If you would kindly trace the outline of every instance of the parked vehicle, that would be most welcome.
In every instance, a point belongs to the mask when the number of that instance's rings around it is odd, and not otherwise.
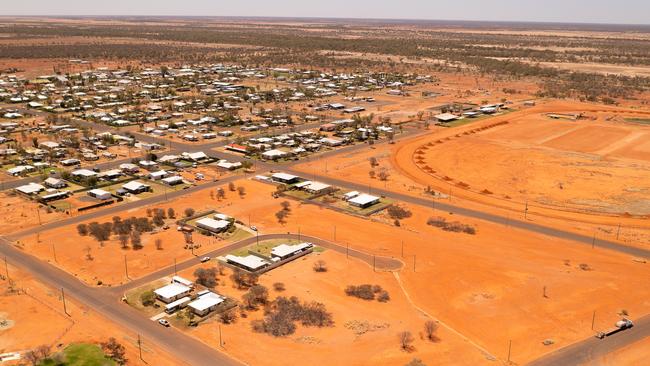
[[[158,323],[161,325],[165,327],[170,327],[170,323],[165,319],[160,319],[159,318]]]
[[[609,330],[602,332],[597,332],[596,337],[600,339],[604,339],[604,338],[633,327],[634,325],[632,321],[628,319],[624,318],[615,323],[615,327]]]

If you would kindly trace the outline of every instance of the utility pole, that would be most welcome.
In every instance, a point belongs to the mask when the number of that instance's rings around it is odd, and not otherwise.
[[[219,336],[220,346],[223,347],[222,334],[221,324],[219,324]]]
[[[63,303],[64,313],[69,316],[71,315],[67,312],[67,310],[65,298],[64,290],[65,289],[61,288],[62,301]]]
[[[175,257],[174,259],[174,272],[176,276],[177,274],[177,261]]]
[[[373,271],[377,272],[376,271],[376,257],[373,253]]]
[[[620,222],[618,225],[616,237],[616,240],[619,240],[619,237],[621,226]]]
[[[125,270],[126,278],[129,279],[128,270],[127,261],[127,257],[128,256],[124,255],[124,260]]]
[[[333,232],[333,240],[336,241],[336,225],[334,225]]]
[[[301,239],[301,230],[299,226],[298,228],[298,241],[302,240]]]
[[[592,240],[592,249],[595,249],[596,233],[595,232]]]
[[[346,243],[346,259],[349,259],[349,243]]]
[[[39,208],[37,206],[36,210],[39,224],[39,226],[41,225],[41,221]]]
[[[596,311],[594,311],[592,317],[591,331],[592,330],[594,330],[595,320]]]
[[[528,201],[526,201],[525,206],[524,214],[524,218],[527,219],[528,205]]]
[[[6,272],[6,277],[8,281],[10,279],[9,274],[7,258],[5,255],[4,259]]]
[[[138,339],[137,341],[139,349],[139,355],[141,360],[144,361],[142,355],[142,343],[141,338],[139,333],[138,335]]]
[[[413,272],[416,272],[416,256],[414,253],[413,258]]]
[[[546,291],[546,286],[544,286],[543,289],[543,297],[546,298],[548,297]]]
[[[507,361],[510,362],[511,354],[512,339],[511,341],[510,339],[509,343],[508,352],[508,356]]]
[[[404,242],[402,239],[401,244],[401,256],[403,259],[404,255]]]
[[[58,261],[56,256],[56,252],[54,242],[52,242],[52,244],[53,256],[56,263],[58,263]]]

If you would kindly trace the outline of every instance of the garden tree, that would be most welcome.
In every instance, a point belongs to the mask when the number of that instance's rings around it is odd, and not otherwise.
[[[128,234],[120,234],[118,237],[122,250],[128,248],[129,236]]]
[[[250,169],[253,165],[253,163],[247,160],[245,160],[241,162],[242,166],[242,168],[246,169]]]
[[[381,181],[386,181],[390,175],[387,171],[383,170],[381,171],[380,171],[378,176]]]
[[[426,366],[420,359],[416,358],[413,359],[404,366]]]
[[[429,320],[424,323],[424,328],[427,339],[431,341],[435,341],[438,339],[436,335],[437,330],[439,326],[438,327],[438,323],[432,320]]]
[[[186,208],[184,211],[184,213],[186,217],[190,217],[194,215],[195,214],[195,210],[192,208]]]
[[[140,301],[143,306],[150,306],[154,304],[155,300],[155,296],[154,291],[150,290],[142,293],[140,297]]]
[[[316,261],[313,266],[313,270],[316,272],[327,272],[327,266],[325,261],[320,259]]]
[[[197,283],[209,288],[213,288],[218,284],[217,274],[218,272],[216,268],[199,268],[194,271],[194,275]]]
[[[140,231],[135,230],[131,233],[130,242],[131,240],[131,245],[134,250],[138,250],[143,248],[141,239],[141,235]]]
[[[174,209],[170,207],[170,208],[167,209],[167,215],[170,219],[174,219],[175,217],[175,213]]]
[[[84,236],[88,235],[88,228],[86,224],[82,223],[77,225],[77,230],[79,234],[79,235]]]
[[[163,248],[163,243],[162,239],[158,238],[155,241],[155,246],[157,250],[162,250]]]
[[[246,272],[236,267],[230,277],[233,282],[239,289],[252,287],[257,284],[258,280],[258,276],[254,274]]]
[[[405,208],[401,206],[394,204],[387,208],[387,211],[390,217],[394,219],[399,220],[411,217],[412,216],[412,212]]]
[[[291,205],[289,201],[284,201],[280,203],[280,204],[283,210],[288,212],[291,211]]]
[[[235,309],[231,308],[219,314],[219,319],[221,323],[226,324],[231,324],[236,322],[237,318],[237,313]]]
[[[106,342],[101,343],[101,346],[105,354],[119,365],[125,365],[127,361],[125,354],[125,347],[116,341],[118,340],[112,337]]]
[[[94,176],[93,176],[86,178],[86,184],[91,187],[95,187],[96,186],[98,182],[98,178]]]
[[[42,361],[46,359],[50,356],[51,352],[50,346],[46,345],[42,345],[26,352],[22,357],[33,366],[40,365]]]
[[[418,111],[417,114],[417,118],[420,122],[421,121],[423,120],[424,112],[425,111]]]
[[[186,315],[188,319],[188,325],[190,326],[194,325],[193,318],[194,320],[195,315],[193,311],[188,307],[186,310]]]
[[[275,213],[275,215],[278,221],[278,223],[283,224],[287,222],[285,220],[288,215],[287,211],[283,209],[282,209]]]
[[[244,194],[246,194],[245,187],[241,186],[237,187],[237,190],[241,199],[242,198],[246,195]]]
[[[401,349],[405,351],[409,352],[413,350],[413,346],[412,343],[414,342],[414,338],[410,331],[403,331],[398,334],[398,337],[400,344]]]
[[[250,287],[247,293],[244,294],[243,297],[244,302],[249,309],[256,309],[258,305],[265,305],[268,301],[268,290],[265,286],[259,285],[255,285]]]
[[[156,215],[153,218],[153,224],[159,227],[161,227],[165,225],[164,219],[160,216]]]
[[[376,157],[371,157],[370,159],[369,157],[370,166],[373,168],[379,165],[378,161],[377,161]]]
[[[151,217],[153,212],[154,211],[150,208],[148,208],[147,207],[146,212],[147,217]]]
[[[233,192],[236,190],[236,187],[234,183],[232,182],[231,181],[228,185],[229,190]]]
[[[225,191],[222,187],[218,188],[216,192],[216,196],[218,200],[225,199]]]
[[[369,173],[370,178],[373,179],[375,178],[376,174],[377,173],[373,170],[370,170]]]

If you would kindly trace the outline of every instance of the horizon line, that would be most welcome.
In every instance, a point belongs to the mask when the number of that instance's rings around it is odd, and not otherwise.
[[[172,19],[187,18],[210,18],[255,19],[316,20],[332,20],[371,21],[383,21],[388,22],[395,21],[402,22],[406,21],[417,22],[446,22],[450,23],[459,22],[486,23],[498,24],[499,23],[522,24],[570,25],[589,25],[650,27],[650,23],[630,23],[570,21],[522,20],[490,20],[468,19],[398,18],[378,18],[370,17],[366,18],[352,17],[322,16],[292,16],[238,15],[160,15],[152,14],[148,15],[138,14],[76,14],[2,14],[0,18],[26,18],[30,17],[37,18],[88,18],[92,17],[109,18],[125,18],[129,17],[138,18],[168,18]]]

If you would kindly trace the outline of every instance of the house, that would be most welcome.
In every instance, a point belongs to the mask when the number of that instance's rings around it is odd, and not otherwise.
[[[225,301],[225,297],[210,291],[207,291],[200,293],[198,299],[186,305],[192,310],[192,312],[199,316],[204,316],[215,310],[219,305]]]
[[[48,187],[58,189],[63,188],[67,186],[67,183],[63,180],[51,177],[45,179],[44,184]]]
[[[166,305],[165,306],[165,311],[167,314],[171,314],[180,309],[184,308],[192,301],[191,297],[187,296],[182,298],[181,298],[170,303]]]
[[[211,159],[205,153],[201,152],[193,152],[195,153],[182,154],[185,156],[190,160],[197,162],[205,161]]]
[[[282,158],[283,158],[289,155],[289,153],[281,150],[274,149],[272,150],[266,151],[261,154],[263,159],[272,160],[276,160]]]
[[[146,192],[150,190],[150,186],[143,183],[139,181],[132,181],[122,185],[122,189],[129,193],[134,194],[138,194],[144,192]]]
[[[234,170],[239,168],[242,167],[242,163],[240,162],[231,163],[226,160],[221,160],[215,165],[218,166],[220,168],[227,170]]]
[[[71,166],[80,164],[82,162],[78,159],[72,158],[69,159],[61,160],[60,163],[62,166]]]
[[[226,262],[233,265],[251,272],[255,272],[260,270],[270,265],[269,262],[259,257],[253,255],[249,255],[245,257],[243,257],[232,255],[225,256]]]
[[[272,248],[271,253],[272,258],[277,258],[281,260],[285,260],[292,257],[305,252],[313,250],[313,243],[303,243],[292,245],[282,244]]]
[[[106,180],[111,180],[116,179],[122,176],[123,174],[121,170],[117,169],[110,169],[112,170],[105,171],[99,174],[98,173],[98,178],[100,178]]]
[[[107,200],[111,198],[112,196],[110,192],[105,191],[101,189],[94,189],[87,192],[88,196],[101,200]]]
[[[40,193],[40,192],[45,190],[45,187],[39,184],[35,183],[29,183],[29,184],[21,186],[15,188],[15,190],[21,193],[28,195],[32,195]]]
[[[440,122],[445,123],[453,121],[458,119],[459,117],[453,114],[449,113],[444,113],[433,116]]]
[[[28,165],[20,165],[13,168],[8,169],[7,172],[10,175],[15,176],[35,171],[35,167]]]
[[[161,179],[161,182],[167,185],[172,186],[178,185],[183,183],[183,178],[180,176],[172,176],[168,177]]]
[[[327,146],[334,147],[342,145],[343,141],[337,139],[327,138],[323,138],[319,140],[319,142]]]
[[[119,164],[119,170],[120,168],[123,172],[131,174],[137,173],[139,171],[139,167],[137,165],[130,163]]]
[[[232,224],[230,221],[224,220],[217,220],[209,218],[203,218],[196,221],[196,226],[202,229],[208,230],[208,231],[216,233],[220,233],[227,230]]]
[[[282,183],[286,184],[290,184],[297,183],[299,179],[299,177],[297,176],[285,173],[275,173],[270,177],[273,181]]]
[[[176,283],[192,288],[194,287],[194,283],[191,281],[179,276],[173,276],[172,279],[171,283]]]
[[[333,186],[320,182],[305,181],[295,185],[295,187],[304,190],[309,193],[314,194],[323,194],[331,192],[333,190]]]
[[[247,154],[248,152],[247,147],[242,145],[236,144],[230,144],[226,146],[226,150],[227,150],[244,154]]]
[[[380,198],[378,197],[367,194],[361,194],[347,201],[353,206],[355,206],[361,208],[366,208],[371,206],[377,203],[379,203]]]
[[[152,170],[156,168],[157,168],[157,163],[153,161],[147,160],[142,160],[137,163],[140,165],[140,166],[148,170]]]
[[[343,200],[348,201],[353,198],[358,196],[361,193],[357,191],[350,191],[352,192],[345,193],[343,196]]]
[[[74,178],[81,179],[88,179],[88,178],[97,176],[97,173],[93,171],[86,169],[80,169],[72,172],[71,174]]]
[[[152,180],[160,180],[166,177],[167,177],[168,174],[169,173],[164,170],[159,170],[161,171],[152,172],[148,174],[148,178]]]
[[[158,299],[168,304],[176,300],[184,297],[190,294],[191,288],[187,286],[177,283],[172,283],[161,288],[155,290],[154,293]]]

